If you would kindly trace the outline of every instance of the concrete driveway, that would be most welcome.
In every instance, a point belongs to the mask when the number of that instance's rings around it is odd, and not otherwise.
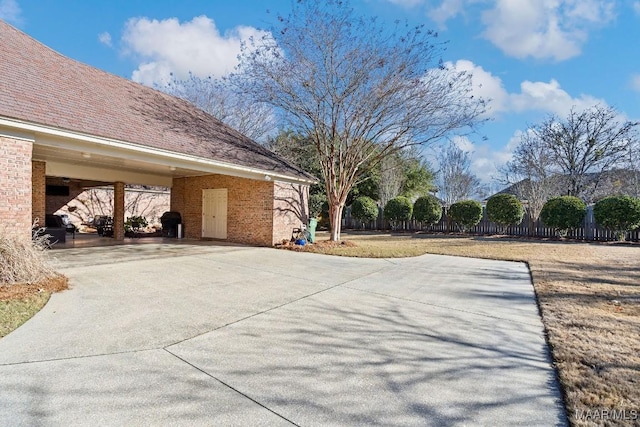
[[[60,269],[71,278],[72,289],[53,296],[47,306],[26,324],[0,341],[0,425],[381,425],[390,426],[429,425],[553,426],[566,422],[527,268],[525,264],[430,255],[403,259],[353,259],[239,246],[173,245],[150,245],[54,251]]]

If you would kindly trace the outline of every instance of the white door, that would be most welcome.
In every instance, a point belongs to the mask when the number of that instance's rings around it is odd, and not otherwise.
[[[227,189],[203,189],[202,222],[202,237],[208,238],[227,239]]]

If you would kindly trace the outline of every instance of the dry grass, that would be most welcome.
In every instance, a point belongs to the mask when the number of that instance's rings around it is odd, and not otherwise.
[[[0,228],[0,284],[9,285],[23,283],[36,283],[48,277],[54,276],[56,274],[47,261],[45,252],[47,248],[47,237],[42,235],[31,240],[18,237]]]
[[[530,240],[501,237],[480,237],[414,234],[388,234],[356,233],[342,235],[346,244],[326,243],[326,235],[318,233],[318,244],[306,247],[306,251],[345,256],[368,257],[395,257],[414,256],[429,253],[527,262],[530,267],[549,342],[564,391],[567,413],[574,426],[594,425],[592,421],[580,420],[575,415],[583,411],[626,410],[627,414],[640,413],[640,245],[614,243],[606,244]],[[638,425],[638,420],[619,420],[597,421],[605,425]]]
[[[68,279],[61,275],[57,274],[49,264],[46,251],[46,240],[43,236],[37,237],[32,241],[15,237],[8,233],[4,229],[0,229],[0,339],[18,327],[40,310],[47,302],[51,293],[60,291],[68,288]]]

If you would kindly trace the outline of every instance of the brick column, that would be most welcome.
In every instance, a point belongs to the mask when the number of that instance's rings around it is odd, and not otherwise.
[[[23,140],[0,136],[0,233],[16,236],[27,239],[31,239],[32,185],[32,165],[31,161],[32,155],[32,142]]]
[[[124,240],[125,234],[124,226],[125,200],[125,184],[122,182],[115,182],[114,185],[114,236],[115,240]]]
[[[32,161],[32,223],[38,220],[38,224],[41,226],[45,226],[46,202],[46,163],[39,161]]]

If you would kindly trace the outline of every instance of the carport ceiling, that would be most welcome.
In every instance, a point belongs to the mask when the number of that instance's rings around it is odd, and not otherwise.
[[[182,176],[193,176],[202,175],[202,172],[181,168],[173,168],[166,165],[149,162],[145,162],[138,159],[134,159],[122,157],[117,157],[87,152],[83,152],[57,147],[51,147],[39,145],[34,145],[33,150],[33,159],[50,163],[55,163],[68,164],[72,166],[80,165],[97,169],[104,168],[120,171],[125,171],[139,173],[143,173],[167,177]],[[99,175],[92,178],[100,180]]]

